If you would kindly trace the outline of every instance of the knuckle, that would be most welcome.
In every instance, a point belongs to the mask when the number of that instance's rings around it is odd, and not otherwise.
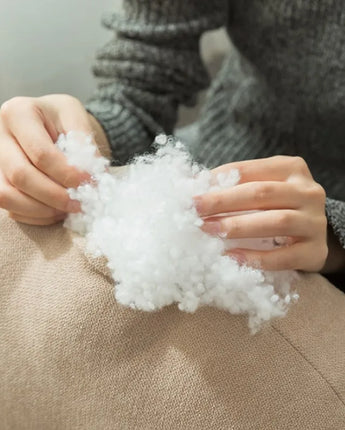
[[[75,188],[76,187],[80,184],[79,176],[77,172],[72,169],[66,169],[64,172],[64,174],[61,183],[64,187],[68,188],[69,187]]]
[[[78,99],[71,95],[66,93],[63,93],[59,95],[62,97],[67,101],[69,101],[74,102],[78,100]]]
[[[290,157],[290,163],[292,164],[292,168],[295,172],[306,174],[304,173],[309,173],[309,169],[307,164],[305,160],[302,157],[298,156],[293,156],[295,157]]]
[[[269,200],[272,194],[273,190],[273,188],[271,184],[261,183],[263,184],[258,184],[254,185],[253,190],[253,199],[256,203],[260,205],[263,204]]]
[[[323,203],[325,203],[326,199],[326,191],[320,184],[316,183],[308,190],[309,197],[313,199],[319,201]]]
[[[8,179],[12,185],[18,188],[22,188],[24,187],[27,180],[27,172],[26,168],[21,166],[16,166],[18,167],[13,168],[11,172],[9,173],[8,178]]]
[[[287,229],[291,226],[293,219],[292,215],[290,213],[286,212],[283,212],[276,215],[275,223],[278,228],[283,231]]]
[[[284,155],[275,155],[271,157],[273,159],[281,164],[284,162],[286,162],[290,157],[291,159],[291,157]]]
[[[42,169],[46,166],[49,161],[50,157],[49,151],[45,150],[47,149],[40,148],[36,148],[32,156],[31,155],[31,160],[32,162],[37,168]]]
[[[0,107],[0,117],[3,119],[5,119],[7,115],[9,107],[9,101],[7,101],[3,103]]]
[[[221,206],[222,202],[222,197],[220,193],[217,193],[212,196],[209,201],[209,209],[211,212],[216,211]]]
[[[234,237],[238,236],[241,232],[241,226],[239,222],[234,219],[232,219],[224,225],[223,223],[222,227],[222,231],[226,231],[229,238],[230,237]]]
[[[3,103],[0,111],[3,118],[6,118],[16,112],[20,109],[22,109],[24,105],[25,106],[31,105],[31,99],[27,97],[25,97],[18,96],[10,99]]]
[[[82,106],[82,104],[79,99],[69,94],[60,94],[61,100],[65,103],[71,106]]]

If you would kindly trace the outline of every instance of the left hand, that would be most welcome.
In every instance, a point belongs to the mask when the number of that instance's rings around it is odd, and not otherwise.
[[[225,233],[228,238],[251,238],[285,236],[289,238],[289,245],[267,251],[240,249],[232,249],[227,254],[242,263],[268,270],[301,270],[311,272],[318,272],[323,268],[328,254],[327,239],[327,221],[325,213],[325,203],[326,195],[322,186],[315,182],[305,161],[301,157],[274,156],[269,158],[229,163],[212,170],[212,175],[216,178],[217,174],[227,172],[232,169],[238,169],[240,176],[239,184],[231,188],[194,197],[198,212],[205,222],[201,228],[211,234]],[[230,212],[260,210],[260,212],[230,216],[222,215]]]

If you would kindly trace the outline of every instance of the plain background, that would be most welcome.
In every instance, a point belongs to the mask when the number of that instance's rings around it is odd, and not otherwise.
[[[121,0],[0,0],[0,103],[16,95],[35,96],[51,93],[68,93],[76,96],[83,101],[90,95],[95,87],[95,82],[90,69],[97,48],[111,38],[111,33],[101,27],[100,22],[102,14],[115,8],[120,9]]]
[[[95,88],[96,82],[91,73],[91,66],[95,56],[96,49],[101,46],[112,37],[112,33],[102,27],[100,23],[102,15],[106,12],[117,10],[121,14],[121,0],[0,0],[0,104],[14,96],[37,96],[53,93],[67,93],[75,96],[84,102],[89,98]],[[211,32],[203,38],[202,51],[206,62],[213,71],[217,68],[223,54],[229,47],[224,31]],[[183,110],[184,123],[189,122],[193,119],[194,111]]]

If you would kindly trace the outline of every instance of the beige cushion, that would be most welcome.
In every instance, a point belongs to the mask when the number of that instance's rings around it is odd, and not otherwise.
[[[73,244],[72,233],[57,225],[49,228],[25,226],[8,219],[4,211],[0,211],[0,426],[2,430],[136,429],[144,430],[169,429],[238,429],[273,430],[290,429],[333,430],[345,428],[345,295],[317,274],[303,276],[297,287],[301,297],[298,303],[291,308],[286,318],[275,321],[253,337],[249,334],[246,316],[236,316],[207,306],[192,314],[181,312],[173,305],[155,313],[138,312],[118,305],[113,297],[113,285],[103,259],[90,260],[83,254],[84,240],[80,238]]]

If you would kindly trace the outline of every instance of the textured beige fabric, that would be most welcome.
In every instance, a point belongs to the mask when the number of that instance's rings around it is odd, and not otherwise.
[[[72,429],[109,430],[203,429],[266,430],[294,429],[329,430],[345,429],[345,296],[319,275],[303,276],[298,286],[301,297],[285,319],[277,320],[253,337],[249,335],[246,318],[211,308],[204,308],[193,314],[185,314],[172,305],[157,313],[145,313],[124,308],[116,303],[113,296],[113,287],[103,260],[90,260],[83,255],[83,238],[72,244],[72,234],[59,225],[52,227],[33,227],[17,224],[0,211],[0,429],[5,430],[68,430]]]

